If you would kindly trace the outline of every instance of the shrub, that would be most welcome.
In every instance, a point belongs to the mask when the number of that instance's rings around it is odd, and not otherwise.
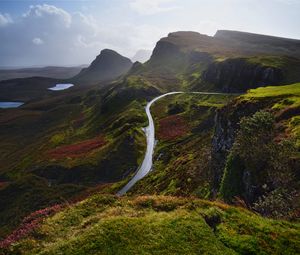
[[[227,159],[220,189],[220,193],[223,199],[228,202],[232,202],[235,196],[240,197],[248,204],[253,205],[255,202],[255,208],[264,215],[268,215],[276,217],[281,217],[289,213],[286,208],[292,208],[291,203],[289,199],[295,178],[294,177],[295,170],[291,162],[291,158],[294,154],[295,150],[294,143],[290,141],[284,140],[280,142],[275,142],[275,123],[274,118],[271,113],[263,111],[259,111],[252,116],[243,118],[240,122],[240,130],[238,131],[236,139]]]

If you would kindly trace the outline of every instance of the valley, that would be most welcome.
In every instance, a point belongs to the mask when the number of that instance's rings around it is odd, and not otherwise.
[[[16,108],[5,109],[0,107],[0,251],[4,254],[153,254],[297,254],[299,250],[300,168],[300,41],[296,40],[241,32],[221,30],[214,36],[182,31],[171,33],[158,41],[149,60],[144,63],[134,62],[112,50],[104,48],[91,64],[72,77],[64,78],[32,77],[0,81],[0,102],[25,102]]]

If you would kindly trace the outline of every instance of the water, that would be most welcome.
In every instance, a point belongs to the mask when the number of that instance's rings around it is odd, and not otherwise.
[[[58,91],[65,90],[75,85],[73,84],[57,84],[53,87],[47,89],[54,91]]]
[[[0,102],[0,108],[5,108],[3,109],[12,108],[16,108],[24,104],[23,102]]]

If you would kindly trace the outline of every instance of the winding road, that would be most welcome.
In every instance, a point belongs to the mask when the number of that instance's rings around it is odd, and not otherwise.
[[[151,171],[153,162],[153,155],[155,143],[155,128],[153,119],[151,113],[150,109],[152,104],[162,98],[170,95],[186,93],[194,94],[213,95],[229,95],[225,93],[220,93],[200,92],[171,92],[164,94],[157,97],[147,103],[145,110],[148,118],[149,124],[149,126],[144,129],[146,135],[147,141],[147,147],[145,155],[143,161],[141,165],[134,176],[121,190],[116,193],[121,196],[125,194],[129,189],[133,187],[135,183],[143,178]]]

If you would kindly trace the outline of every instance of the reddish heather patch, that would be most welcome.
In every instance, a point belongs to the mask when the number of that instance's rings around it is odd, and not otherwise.
[[[103,136],[100,136],[93,139],[86,140],[79,143],[63,146],[56,148],[52,150],[48,151],[48,155],[52,158],[57,159],[59,159],[67,157],[74,158],[83,156],[92,151],[96,149],[100,148],[106,144],[106,142]]]
[[[162,119],[159,122],[158,138],[164,140],[173,140],[184,135],[188,132],[188,126],[185,121],[184,118],[178,115],[173,115]]]
[[[63,208],[63,205],[56,204],[58,205],[56,205],[39,210],[32,213],[28,216],[24,218],[20,226],[9,235],[3,240],[0,243],[0,248],[6,248],[17,241],[31,233],[39,226],[43,219],[59,211]]]

